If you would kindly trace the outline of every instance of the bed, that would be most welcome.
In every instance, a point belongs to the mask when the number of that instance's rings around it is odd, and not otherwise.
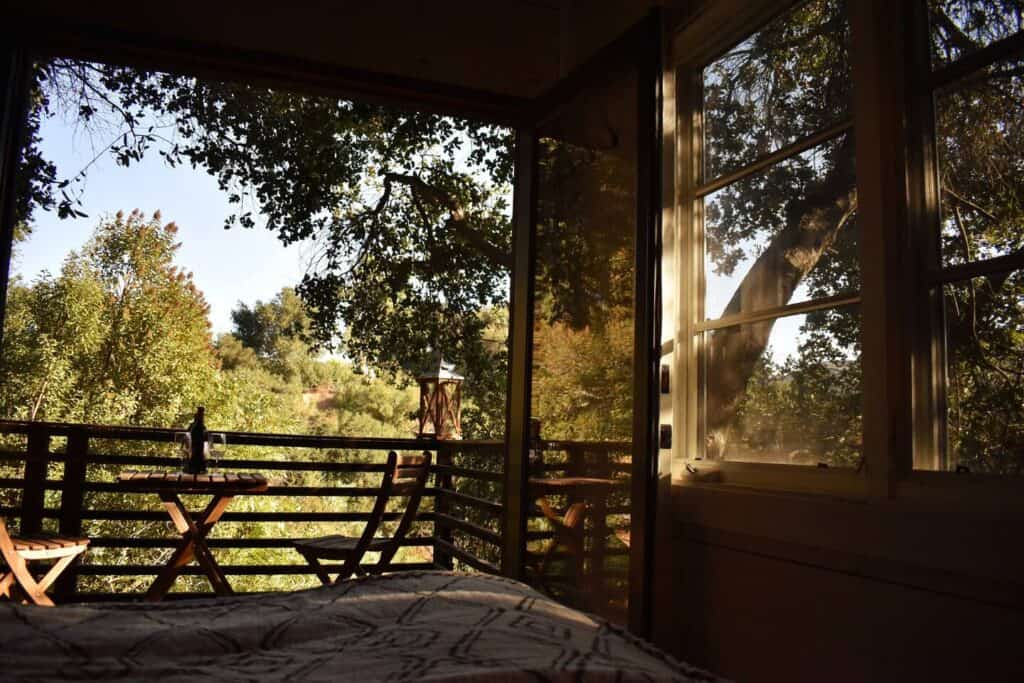
[[[0,607],[0,677],[4,680],[129,680],[202,681],[271,680],[432,681],[714,681],[710,674],[677,661],[617,627],[555,603],[521,583],[499,577],[441,572],[405,572],[353,580],[332,586],[291,593],[242,596],[151,604],[86,604],[47,608],[3,603]]]

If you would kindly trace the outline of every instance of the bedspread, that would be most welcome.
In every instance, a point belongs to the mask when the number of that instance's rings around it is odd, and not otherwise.
[[[558,604],[522,584],[499,577],[438,572],[405,572],[355,580],[327,587],[295,592],[147,604],[87,604],[45,608],[4,603],[0,607],[0,678],[7,680],[106,680],[227,681],[244,680],[361,681],[715,681],[712,675],[681,663],[617,627]]]

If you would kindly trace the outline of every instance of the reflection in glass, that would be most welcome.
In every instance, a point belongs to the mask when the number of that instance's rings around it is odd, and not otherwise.
[[[636,196],[637,88],[635,74],[612,75],[607,84],[582,93],[541,130],[538,153],[534,328],[531,408],[540,434],[531,447],[533,468],[528,496],[538,505],[528,526],[536,539],[528,545],[531,578],[538,587],[562,601],[623,623],[626,619],[630,552],[629,478],[633,427],[633,369]]]
[[[933,68],[943,66],[986,46],[1024,30],[1024,4],[1016,0],[929,0],[928,5],[931,34]]]
[[[705,143],[705,180],[710,180],[748,164],[758,157],[791,143],[799,138],[828,127],[849,116],[852,82],[848,55],[849,33],[845,0],[812,0],[781,16],[705,68],[703,76]]]
[[[1016,252],[1024,246],[1024,135],[1024,58],[992,65],[954,90],[937,95],[935,105],[942,199],[942,243],[943,263],[947,265],[991,258]]]
[[[844,136],[809,150],[710,194],[705,200],[705,317],[710,318],[768,309],[792,303],[860,290],[853,135]]]
[[[704,371],[705,411],[705,455],[708,459],[782,464],[856,466],[861,452],[861,371],[859,335],[860,317],[856,306],[816,311],[808,314],[718,329],[705,334],[707,349]]]
[[[964,464],[973,472],[1008,474],[1024,474],[1024,274],[1017,272],[983,277],[948,285],[944,289],[947,355],[947,403],[948,469]]]

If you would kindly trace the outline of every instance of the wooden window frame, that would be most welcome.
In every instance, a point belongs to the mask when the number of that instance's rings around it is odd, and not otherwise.
[[[823,493],[845,499],[863,499],[867,490],[863,469],[823,468],[812,465],[793,465],[696,459],[696,454],[703,454],[702,408],[700,398],[700,362],[705,331],[862,303],[862,292],[848,292],[772,308],[707,319],[704,312],[703,198],[718,190],[847,133],[855,128],[854,117],[840,120],[716,178],[705,180],[702,176],[703,132],[702,69],[777,17],[799,4],[799,0],[762,0],[746,3],[720,2],[681,30],[674,42],[677,98],[675,212],[679,218],[675,240],[681,247],[678,253],[677,310],[678,331],[674,339],[675,376],[680,379],[672,410],[681,420],[674,472],[683,484],[705,486],[734,486],[799,493]]]
[[[907,100],[908,140],[908,207],[913,231],[911,247],[918,255],[915,289],[917,342],[913,350],[914,421],[912,458],[906,464],[905,476],[894,482],[894,495],[925,505],[977,515],[1024,521],[1024,477],[975,473],[963,475],[942,468],[948,446],[946,426],[946,356],[942,285],[980,275],[1024,269],[1024,257],[1011,255],[943,267],[939,245],[941,201],[935,123],[934,96],[987,65],[1010,56],[1024,54],[1024,34],[1018,33],[937,69],[932,70],[926,0],[914,0],[909,11],[908,60],[916,86],[909,91]]]
[[[702,196],[735,180],[739,172],[755,172],[785,158],[794,146],[806,149],[838,134],[834,129],[819,131],[728,175],[701,186],[701,69],[776,17],[799,5],[801,0],[716,1],[697,14],[675,34],[672,44],[676,86],[672,214],[677,216],[670,239],[675,245],[675,310],[665,318],[677,321],[670,351],[677,388],[672,398],[671,416],[679,437],[673,450],[673,482],[701,488],[740,487],[780,493],[820,495],[863,502],[901,500],[918,507],[1024,519],[1023,478],[918,470],[945,447],[944,414],[945,353],[938,307],[943,302],[931,292],[937,280],[961,279],[975,273],[1024,267],[1024,257],[1005,257],[937,271],[938,190],[932,93],[935,88],[1022,49],[1024,39],[1017,35],[933,73],[929,64],[926,1],[859,0],[848,4],[854,89],[852,120],[835,124],[857,130],[856,146],[861,278],[860,297],[806,302],[715,321],[702,320]],[[694,460],[692,454],[701,453],[698,378],[701,330],[860,301],[863,378],[863,467],[860,471],[804,466]]]

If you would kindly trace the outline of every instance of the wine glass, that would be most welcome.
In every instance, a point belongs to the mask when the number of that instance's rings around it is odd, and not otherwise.
[[[181,459],[181,470],[186,472],[191,453],[191,435],[187,432],[174,432],[174,442],[178,449],[179,456]]]
[[[226,433],[208,433],[208,454],[212,464],[211,473],[217,473],[220,460],[224,456],[226,449]]]

